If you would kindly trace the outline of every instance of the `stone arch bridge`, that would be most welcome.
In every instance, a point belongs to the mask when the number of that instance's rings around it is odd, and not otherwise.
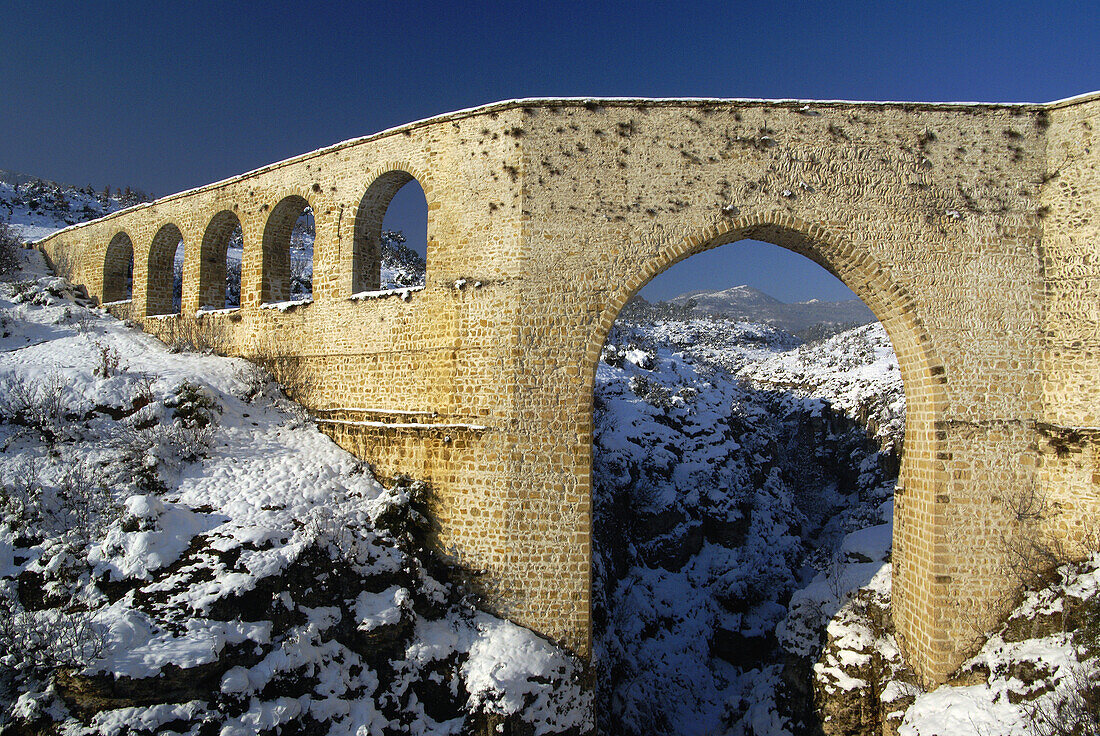
[[[727,100],[520,100],[452,113],[339,144],[64,230],[39,243],[45,253],[115,312],[155,333],[187,324],[221,331],[235,353],[250,355],[266,343],[293,354],[317,381],[307,400],[327,432],[386,476],[404,473],[431,481],[439,544],[461,563],[483,571],[496,610],[586,656],[590,639],[592,407],[595,370],[604,340],[621,307],[651,277],[691,254],[748,237],[802,252],[836,275],[864,300],[886,327],[901,363],[908,411],[894,530],[895,614],[898,635],[910,660],[928,681],[943,680],[966,656],[973,624],[991,621],[1005,601],[1004,541],[1020,531],[1024,500],[1039,494],[1050,509],[1043,531],[1076,543],[1088,536],[1100,506],[1100,93],[1049,104],[948,104]],[[384,209],[398,188],[415,177],[428,199],[427,281],[423,290],[379,291],[379,236]],[[287,304],[288,242],[294,219],[308,203],[317,221],[312,302]],[[227,236],[238,224],[244,236],[241,308],[222,310]],[[180,239],[186,244],[181,314],[171,315],[171,258]]]

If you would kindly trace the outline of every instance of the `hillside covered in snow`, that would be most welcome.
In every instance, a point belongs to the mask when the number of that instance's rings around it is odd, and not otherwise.
[[[668,303],[683,308],[694,317],[718,317],[728,320],[749,321],[769,324],[785,331],[797,334],[816,329],[815,337],[874,322],[875,318],[871,310],[858,299],[839,301],[812,300],[792,303],[785,303],[747,284],[716,291],[691,291],[670,299]]]

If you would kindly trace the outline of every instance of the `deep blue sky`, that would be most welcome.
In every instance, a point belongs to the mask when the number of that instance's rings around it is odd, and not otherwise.
[[[388,2],[282,3],[278,2],[90,3],[8,2],[0,10],[0,167],[79,185],[135,186],[161,195],[210,182],[332,143],[428,116],[502,99],[535,96],[681,96],[1006,101],[1048,101],[1100,89],[1100,2],[927,2],[923,3],[553,2],[534,3]],[[748,282],[784,300],[846,297],[816,266],[775,248],[745,257],[691,259],[646,289],[649,297]],[[393,223],[414,230],[407,219]]]

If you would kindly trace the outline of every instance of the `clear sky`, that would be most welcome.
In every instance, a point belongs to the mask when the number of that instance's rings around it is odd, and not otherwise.
[[[133,186],[161,195],[193,187],[336,142],[432,115],[503,99],[537,96],[688,96],[947,101],[1048,101],[1100,89],[1100,0],[1028,2],[671,2],[253,2],[146,2],[6,2],[0,10],[0,167],[79,185]],[[781,299],[846,298],[845,290],[808,262],[782,251],[731,246],[721,264],[698,255],[646,289],[652,299],[688,290],[750,283]],[[402,193],[393,224],[423,239],[414,197]]]

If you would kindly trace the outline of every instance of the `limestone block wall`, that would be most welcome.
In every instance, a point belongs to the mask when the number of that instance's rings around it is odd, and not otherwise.
[[[1041,241],[1039,180],[1044,166],[1042,111],[1039,107],[728,103],[637,105],[610,103],[541,108],[527,112],[524,164],[525,211],[530,213],[529,289],[521,332],[525,368],[517,377],[526,400],[515,407],[524,431],[516,453],[567,457],[556,477],[546,475],[547,464],[529,461],[530,477],[520,487],[550,489],[535,514],[558,513],[573,503],[578,516],[585,514],[590,456],[591,377],[607,330],[624,302],[651,277],[678,260],[708,248],[746,238],[769,241],[812,257],[846,282],[882,319],[899,354],[908,401],[906,447],[896,513],[896,616],[908,650],[932,679],[951,672],[974,634],[959,615],[998,602],[1006,584],[994,544],[1006,522],[995,495],[1003,487],[1026,482],[1031,469],[1020,463],[1034,441],[1034,422],[1041,412],[1040,367],[1043,278],[1038,256]],[[584,428],[575,435],[549,430],[555,425]]]
[[[1043,242],[1042,261],[1046,284],[1044,326],[1047,343],[1043,357],[1043,422],[1035,460],[1048,509],[1050,534],[1069,541],[1071,547],[1095,547],[1100,540],[1100,522],[1095,512],[1100,503],[1100,95],[1050,106],[1047,136],[1046,167],[1043,173]]]
[[[546,100],[502,103],[433,119],[339,145],[67,230],[41,243],[44,250],[105,302],[120,299],[119,276],[129,243],[134,255],[132,300],[110,305],[160,334],[195,324],[224,333],[235,353],[290,352],[313,379],[306,400],[327,432],[387,477],[405,473],[430,480],[439,546],[467,568],[481,571],[495,609],[586,655],[590,636],[592,389],[600,348],[622,305],[655,274],[699,251],[751,237],[803,253],[836,274],[871,307],[889,332],[901,365],[907,400],[905,450],[895,510],[895,617],[905,652],[928,680],[942,680],[965,656],[978,630],[1005,606],[1004,537],[1016,527],[1012,499],[1033,488],[1074,506],[1077,520],[1054,530],[1064,535],[1096,510],[1096,398],[1098,266],[1096,255],[1095,100],[1063,105],[960,105],[731,101],[607,101]],[[423,290],[351,300],[350,294],[375,285],[376,236],[386,202],[409,176],[421,182],[428,200],[428,282]],[[307,202],[316,217],[314,302],[282,309],[262,305],[285,297],[286,226]],[[240,310],[195,314],[201,306],[217,306],[226,232],[239,222],[245,243]],[[176,228],[186,247],[182,315],[160,317],[164,267],[158,248]]]

